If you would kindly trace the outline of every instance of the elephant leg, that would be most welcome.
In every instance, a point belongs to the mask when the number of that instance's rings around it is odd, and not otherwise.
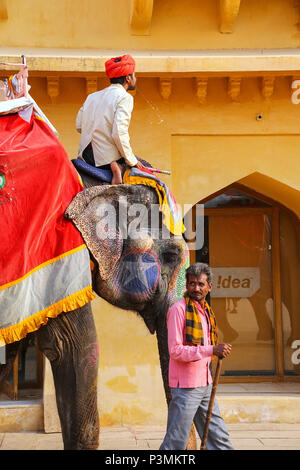
[[[164,387],[167,404],[169,406],[171,399],[171,394],[168,377],[169,371],[169,361],[168,342],[168,338],[166,322],[165,316],[162,314],[157,323],[156,330],[157,339],[159,354],[161,370]],[[197,450],[197,445],[195,427],[193,423],[192,425],[186,449],[189,450]]]
[[[85,306],[67,313],[61,313],[56,319],[49,319],[47,325],[41,328],[36,332],[40,349],[50,361],[53,373],[58,411],[60,419],[65,450],[97,449],[99,444],[99,420],[97,406],[97,381],[98,359],[98,346],[96,330],[90,304],[86,304]]]

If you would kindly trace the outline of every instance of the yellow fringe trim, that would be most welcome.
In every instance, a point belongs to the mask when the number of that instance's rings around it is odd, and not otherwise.
[[[19,323],[8,328],[0,329],[0,346],[21,340],[29,333],[36,331],[42,326],[47,324],[49,318],[56,318],[60,313],[72,311],[85,305],[96,297],[92,290],[92,286],[88,286],[80,291],[67,297],[22,321]]]
[[[83,249],[87,247],[83,244],[73,249],[45,262],[37,266],[30,271],[28,272],[22,277],[6,284],[1,286],[0,287],[0,291],[8,288],[21,282],[35,272],[43,268],[48,265],[52,264],[57,261],[66,257]]]
[[[157,182],[146,177],[138,176],[130,176],[130,170],[126,170],[123,176],[123,184],[140,184],[149,186],[155,189],[159,199],[159,205],[161,210],[165,217],[163,221],[168,230],[175,235],[182,235],[185,230],[185,226],[181,220],[175,224],[170,211],[169,206],[165,192],[164,188],[157,183]]]
[[[81,176],[80,175],[75,168],[74,164],[73,166],[75,171],[76,171],[80,185],[81,185],[82,189],[84,189],[84,187]]]

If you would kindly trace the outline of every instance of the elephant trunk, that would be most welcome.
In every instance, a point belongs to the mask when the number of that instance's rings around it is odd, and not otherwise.
[[[166,315],[167,311],[165,311],[164,314],[161,314],[158,319],[156,325],[156,331],[158,347],[160,362],[162,376],[164,388],[167,405],[169,405],[171,398],[171,393],[169,385],[169,362],[168,341],[168,337],[166,319]]]

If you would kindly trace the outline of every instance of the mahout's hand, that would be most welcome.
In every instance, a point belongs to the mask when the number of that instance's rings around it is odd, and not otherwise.
[[[226,343],[222,343],[215,346],[213,348],[213,355],[214,355],[220,358],[224,358],[228,356],[231,352],[232,345]]]
[[[141,170],[146,168],[143,164],[143,162],[142,164],[139,160],[135,166],[137,166],[135,167]]]

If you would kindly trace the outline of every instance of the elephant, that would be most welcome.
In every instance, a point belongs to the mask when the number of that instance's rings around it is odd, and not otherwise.
[[[67,210],[66,214],[80,230],[89,250],[93,266],[92,281],[94,292],[110,303],[120,308],[136,312],[144,321],[146,326],[151,334],[156,334],[163,382],[167,404],[171,398],[168,382],[168,371],[169,357],[167,341],[166,315],[169,307],[183,293],[184,283],[184,269],[188,263],[188,248],[182,237],[166,234],[160,212],[158,223],[150,234],[146,218],[142,224],[141,238],[125,237],[123,233],[135,220],[135,216],[129,215],[127,222],[119,220],[119,224],[115,226],[113,236],[95,240],[91,234],[92,229],[97,236],[97,231],[93,213],[90,209],[107,204],[119,213],[125,197],[129,208],[134,204],[140,204],[150,210],[152,204],[158,205],[158,198],[154,189],[143,185],[99,185],[99,181],[81,173],[85,189],[74,198]],[[90,302],[82,307],[67,313],[62,312],[57,318],[50,318],[47,324],[29,335],[35,335],[39,348],[50,361],[54,379],[58,412],[61,424],[64,450],[98,449],[99,443],[99,420],[97,402],[98,341]],[[0,366],[0,383],[7,375],[18,349],[19,341],[7,346],[7,364]],[[145,277],[145,264],[150,267],[150,281],[141,282]]]

